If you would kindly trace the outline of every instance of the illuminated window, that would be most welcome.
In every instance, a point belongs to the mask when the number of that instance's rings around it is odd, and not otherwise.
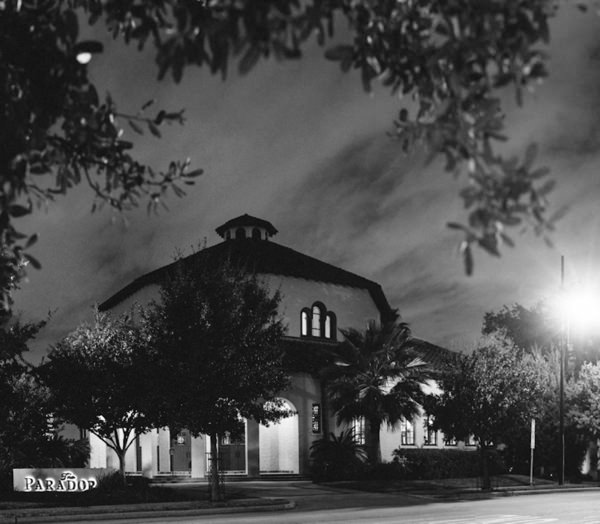
[[[431,415],[426,415],[424,422],[424,445],[429,446],[437,446],[437,432],[433,428],[433,424],[434,420]]]
[[[301,336],[308,336],[309,334],[310,312],[311,311],[306,308],[301,311]]]
[[[326,315],[325,319],[324,334],[325,338],[336,340],[336,318],[334,313],[328,312]]]
[[[360,445],[365,445],[365,421],[364,417],[360,417],[352,420],[352,430],[354,438],[356,443]]]
[[[446,438],[444,441],[444,445],[447,446],[457,446],[457,440],[454,438]]]
[[[311,325],[312,327],[311,332],[313,337],[322,337],[322,328],[321,324],[323,315],[322,314],[322,309],[319,304],[315,304],[312,308],[312,320]]]
[[[465,442],[465,445],[468,446],[476,446],[477,444],[477,443],[472,435],[470,435]]]
[[[303,308],[301,311],[301,327],[300,332],[301,336],[307,336],[336,340],[337,324],[337,320],[336,315],[332,312],[328,312],[324,304],[320,302],[316,302],[309,308]]]
[[[411,421],[407,421],[407,420],[403,418],[400,424],[400,431],[401,445],[415,445],[415,438],[414,425]]]

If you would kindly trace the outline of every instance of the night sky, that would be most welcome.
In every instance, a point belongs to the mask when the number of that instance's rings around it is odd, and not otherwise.
[[[21,230],[40,234],[40,241],[30,252],[42,262],[42,271],[32,270],[16,297],[16,308],[25,320],[43,319],[50,310],[53,318],[34,344],[33,360],[92,313],[91,308],[140,275],[172,261],[178,250],[188,253],[206,240],[209,246],[221,240],[213,230],[229,219],[246,213],[271,221],[280,233],[272,240],[378,282],[417,336],[454,349],[470,345],[479,333],[484,312],[517,302],[529,306],[559,290],[561,253],[567,258],[567,279],[593,286],[600,273],[599,227],[600,223],[600,17],[566,6],[552,25],[550,79],[525,97],[525,107],[517,109],[512,91],[504,93],[510,139],[505,151],[521,155],[530,140],[540,143],[540,165],[548,165],[559,186],[551,196],[552,210],[568,205],[570,209],[553,236],[553,249],[530,232],[511,231],[518,247],[504,249],[500,260],[476,251],[475,275],[467,278],[457,249],[462,236],[446,228],[446,222],[466,219],[458,192],[465,180],[444,172],[441,161],[425,167],[423,154],[401,155],[398,144],[386,136],[402,103],[381,88],[365,95],[357,73],[342,74],[336,64],[324,60],[322,48],[309,44],[304,59],[296,62],[262,62],[248,76],[240,77],[233,69],[225,82],[203,70],[188,69],[178,86],[169,78],[157,83],[153,56],[105,39],[106,52],[94,59],[90,76],[115,97],[121,110],[134,113],[148,98],[170,111],[185,108],[186,126],[164,127],[163,138],[139,137],[125,125],[125,138],[135,141],[139,157],[156,168],[166,168],[171,159],[191,158],[192,166],[206,171],[183,199],[172,196],[167,201],[170,210],[148,216],[144,202],[140,209],[122,216],[107,209],[91,214],[92,192],[83,185],[21,223]]]

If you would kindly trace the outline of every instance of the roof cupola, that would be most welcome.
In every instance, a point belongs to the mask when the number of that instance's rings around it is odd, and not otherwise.
[[[225,240],[233,240],[246,239],[261,240],[265,241],[278,232],[276,228],[268,221],[245,214],[232,219],[220,226],[214,230]]]

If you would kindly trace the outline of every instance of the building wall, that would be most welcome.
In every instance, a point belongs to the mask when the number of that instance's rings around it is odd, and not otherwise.
[[[380,320],[380,313],[367,290],[292,277],[276,275],[261,275],[263,282],[274,293],[277,289],[281,294],[280,312],[287,327],[287,335],[296,337],[300,336],[300,317],[302,308],[309,308],[317,301],[325,305],[326,309],[335,313],[338,328],[352,327],[360,330],[364,329],[370,320]],[[277,431],[263,432],[264,438],[270,439],[272,449],[267,451],[263,446],[263,468],[275,464],[282,470],[296,470],[301,474],[309,474],[310,447],[315,440],[322,438],[326,430],[338,432],[333,416],[323,423],[318,433],[313,432],[312,423],[313,404],[319,404],[322,416],[326,416],[323,410],[319,381],[306,374],[293,375],[292,383],[289,389],[281,393],[281,397],[290,402],[297,412],[297,416],[281,423]],[[167,451],[170,445],[168,428],[140,437],[140,452],[136,459],[135,444],[127,454],[127,471],[141,471],[149,477],[169,470]],[[258,476],[261,467],[259,436],[262,430],[256,422],[249,421],[247,425],[247,471],[249,476]],[[111,310],[112,315],[131,312],[136,303],[142,306],[159,297],[159,285],[149,285],[139,290]],[[197,477],[203,476],[207,468],[203,444],[199,440],[192,446],[191,475]],[[91,441],[93,463],[112,462],[117,458],[99,441]],[[297,423],[297,441],[286,436]]]
[[[302,308],[309,308],[318,301],[324,304],[328,311],[334,312],[337,318],[337,328],[352,328],[364,330],[370,320],[380,321],[380,314],[370,294],[366,289],[362,289],[293,277],[273,275],[262,276],[265,285],[273,292],[279,290],[282,296],[280,311],[287,326],[289,336],[300,336],[300,316]]]

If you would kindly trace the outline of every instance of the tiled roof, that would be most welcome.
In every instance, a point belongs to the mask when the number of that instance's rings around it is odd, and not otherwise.
[[[337,359],[336,351],[341,341],[336,342],[320,339],[313,339],[309,337],[296,337],[284,336],[283,343],[286,367],[293,372],[303,372],[317,375],[319,371],[325,367],[333,364]],[[456,353],[421,339],[411,337],[407,344],[414,352],[416,358],[423,360],[434,372],[441,371],[452,360]]]
[[[397,315],[390,306],[379,284],[360,276],[271,241],[247,239],[237,239],[223,242],[202,250],[183,259],[183,263],[207,260],[213,263],[223,260],[228,260],[237,265],[243,265],[250,271],[262,274],[270,274],[287,276],[334,284],[367,290],[380,311],[382,321],[393,319]],[[100,311],[110,309],[142,288],[152,284],[160,284],[176,263],[171,263],[138,278],[99,305]]]

